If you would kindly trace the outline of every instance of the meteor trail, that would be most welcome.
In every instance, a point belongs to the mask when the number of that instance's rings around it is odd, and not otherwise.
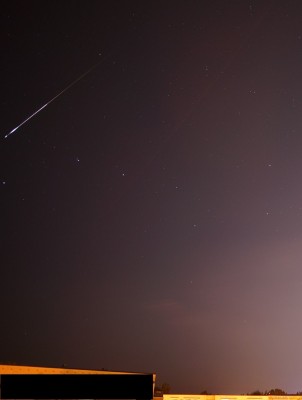
[[[4,136],[5,139],[15,132],[23,125],[26,123],[38,113],[51,103],[69,89],[88,74],[102,62],[104,60],[101,60],[101,61],[91,67],[84,73],[72,82],[65,88],[41,107],[22,122],[16,127],[9,132],[9,133]]]

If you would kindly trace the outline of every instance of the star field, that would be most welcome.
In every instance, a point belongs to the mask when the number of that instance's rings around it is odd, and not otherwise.
[[[2,260],[0,272],[2,313],[0,361],[34,365],[156,372],[158,383],[169,382],[174,393],[242,393],[279,387],[291,394],[301,390],[300,367],[302,256],[301,118],[302,6],[300,2],[244,0],[240,1],[166,1],[161,2],[116,1],[83,3],[4,2],[1,12],[2,52],[1,96],[2,100],[0,174]],[[21,123],[40,109],[27,123]]]

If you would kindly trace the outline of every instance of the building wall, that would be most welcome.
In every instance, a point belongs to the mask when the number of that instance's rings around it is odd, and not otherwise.
[[[189,395],[183,394],[163,394],[163,400],[302,400],[302,396],[259,396],[239,395],[193,395],[187,394]]]
[[[127,375],[129,374],[134,375],[144,375],[147,373],[137,372],[110,371],[104,370],[92,370],[82,369],[60,368],[56,368],[36,366],[30,366],[10,365],[0,364],[0,376],[6,374],[92,374]],[[157,374],[153,373],[153,394],[155,387],[156,375]]]

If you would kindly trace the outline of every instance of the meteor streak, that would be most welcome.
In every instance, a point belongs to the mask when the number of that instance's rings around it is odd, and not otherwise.
[[[88,74],[102,62],[104,60],[101,60],[101,61],[91,67],[84,73],[72,82],[65,88],[41,107],[22,122],[16,127],[9,132],[9,133],[4,136],[5,139],[15,132],[23,125],[29,121],[32,118],[60,96],[69,89],[73,86]]]

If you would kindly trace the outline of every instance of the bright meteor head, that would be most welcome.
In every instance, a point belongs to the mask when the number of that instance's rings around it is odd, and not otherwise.
[[[20,125],[18,126],[11,131],[7,134],[3,137],[6,138],[17,130]]]

